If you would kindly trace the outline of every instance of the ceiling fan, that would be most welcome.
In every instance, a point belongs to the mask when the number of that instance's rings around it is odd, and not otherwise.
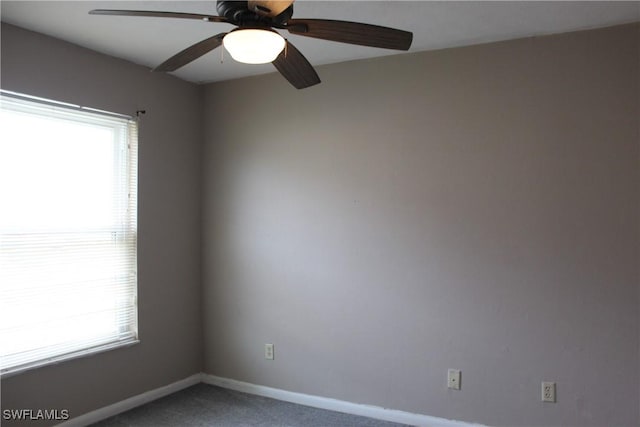
[[[169,72],[180,68],[222,45],[226,48],[236,61],[248,63],[264,63],[271,62],[280,73],[297,89],[307,88],[321,82],[311,63],[288,41],[273,29],[286,30],[291,34],[357,45],[400,50],[408,50],[412,42],[413,36],[411,32],[380,26],[354,22],[320,19],[293,19],[293,0],[260,0],[238,1],[218,0],[216,9],[219,16],[211,15],[175,12],[101,9],[91,10],[88,14],[193,19],[209,22],[228,23],[238,27],[228,32],[220,33],[199,42],[183,50],[156,67],[153,71]]]

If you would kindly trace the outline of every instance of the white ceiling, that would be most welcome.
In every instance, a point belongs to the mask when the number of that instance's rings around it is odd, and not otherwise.
[[[607,26],[640,20],[640,2],[582,1],[559,2],[521,1],[510,2],[404,1],[325,1],[297,0],[294,5],[294,18],[323,18],[362,22],[403,29],[414,33],[414,42],[409,52],[414,52]],[[88,48],[152,68],[183,49],[214,34],[230,30],[232,25],[179,19],[105,16],[88,15],[88,11],[96,8],[169,11],[216,14],[214,1],[14,1],[0,0],[2,21],[59,38]],[[251,65],[235,63],[227,53],[221,63],[222,49],[218,49],[173,73],[182,79],[194,82],[208,82],[226,80],[275,71],[272,65]],[[302,52],[313,65],[318,65],[393,54],[399,51],[356,46],[284,34]]]

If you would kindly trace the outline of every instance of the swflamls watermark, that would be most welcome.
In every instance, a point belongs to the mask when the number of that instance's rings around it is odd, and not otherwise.
[[[30,421],[37,420],[50,420],[63,421],[69,419],[69,409],[4,409],[2,412],[2,419],[7,420],[26,420]]]

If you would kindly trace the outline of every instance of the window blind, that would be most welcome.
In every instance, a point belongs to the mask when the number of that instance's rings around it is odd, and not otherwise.
[[[4,374],[137,342],[137,122],[128,117],[100,113],[71,106],[10,96],[0,96],[0,370]]]

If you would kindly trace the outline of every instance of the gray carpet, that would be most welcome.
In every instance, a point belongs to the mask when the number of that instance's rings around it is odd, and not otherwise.
[[[94,424],[94,427],[193,427],[215,426],[228,427],[236,426],[325,427],[337,426],[344,427],[399,427],[404,425],[309,407],[229,390],[205,384],[199,384]]]

